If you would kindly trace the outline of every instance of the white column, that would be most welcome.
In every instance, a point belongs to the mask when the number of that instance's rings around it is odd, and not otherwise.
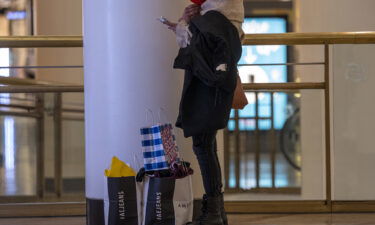
[[[183,73],[172,68],[174,59],[178,51],[174,34],[155,19],[164,16],[175,22],[180,16],[188,1],[142,0],[133,1],[113,0],[109,1],[93,0],[84,0],[84,41],[86,136],[86,194],[88,198],[103,199],[103,189],[104,169],[108,167],[112,156],[117,156],[138,169],[138,165],[132,162],[135,154],[142,165],[141,143],[139,128],[148,124],[145,120],[145,109],[150,109],[157,113],[160,107],[165,108],[168,120],[174,123],[177,116],[183,78]],[[198,168],[192,150],[190,140],[184,138],[180,130],[176,129],[178,143],[185,159],[194,162],[193,167]],[[194,179],[196,196],[201,195],[202,189],[199,170],[196,170],[196,175]]]

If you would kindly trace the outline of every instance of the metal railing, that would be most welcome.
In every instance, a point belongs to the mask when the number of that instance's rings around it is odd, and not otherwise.
[[[45,167],[44,163],[45,153],[45,121],[46,113],[44,93],[54,93],[54,105],[50,112],[53,118],[54,146],[54,192],[57,197],[61,197],[62,193],[62,167],[62,124],[64,120],[74,120],[83,121],[83,107],[63,107],[62,98],[62,93],[82,93],[84,90],[83,85],[75,85],[64,83],[39,81],[30,79],[24,79],[8,77],[0,77],[0,93],[35,93],[35,98],[30,98],[9,97],[8,100],[18,101],[17,105],[10,103],[1,105],[2,109],[0,115],[5,116],[31,117],[36,119],[36,178],[36,197],[16,196],[7,197],[5,196],[0,197],[1,202],[14,201],[32,201],[44,199],[45,194]],[[0,48],[78,48],[83,46],[82,36],[27,36],[13,37],[0,37]],[[84,68],[80,65],[66,66],[34,66],[17,66],[1,67],[1,69],[49,69]],[[64,113],[71,114],[65,117]]]
[[[353,204],[348,204],[332,200],[331,151],[331,113],[330,66],[330,45],[337,44],[375,44],[375,32],[345,32],[343,33],[297,33],[275,34],[252,34],[246,35],[245,45],[320,45],[324,46],[324,62],[305,62],[301,63],[291,62],[279,64],[247,64],[242,66],[262,66],[277,65],[288,66],[301,65],[324,66],[324,78],[323,82],[301,82],[279,83],[248,83],[243,85],[246,92],[251,92],[257,95],[262,92],[272,93],[281,92],[298,92],[302,90],[320,90],[324,92],[324,110],[325,150],[325,164],[326,186],[325,201],[276,201],[228,202],[227,204],[229,211],[236,212],[328,212],[346,210],[350,209],[354,211],[358,210],[366,205],[370,205],[375,202],[370,201],[362,202],[357,205]],[[240,141],[240,133],[238,121],[241,119],[237,110],[235,110],[234,117],[236,124],[234,132],[235,137],[235,157],[234,161],[235,167],[236,187],[231,189],[235,191],[243,191],[239,186],[241,173],[240,162],[241,155],[239,143]],[[262,192],[262,188],[259,187],[260,167],[260,148],[258,140],[255,145],[255,163],[256,183],[255,192]],[[225,174],[227,178],[230,176],[229,169],[230,168],[228,138],[228,131],[226,131],[225,138]],[[272,188],[275,189],[275,149],[271,149],[270,159],[271,163],[272,183]],[[255,96],[255,110],[256,114],[254,118],[257,125],[259,118],[257,113],[258,102]],[[259,139],[258,128],[256,124],[255,134]],[[369,207],[368,211],[375,211],[374,207]],[[229,179],[226,179],[226,187],[229,186]],[[275,132],[272,132],[272,136],[275,137]],[[273,124],[271,130],[274,131]]]
[[[246,35],[244,45],[319,45],[342,44],[373,44],[374,40],[374,32],[317,32],[315,33],[293,33],[271,34],[250,34]]]
[[[81,36],[9,36],[5,37],[0,37],[0,48],[56,48],[68,48],[83,47],[83,40]]]
[[[45,195],[45,147],[45,120],[48,115],[52,116],[53,120],[54,166],[54,181],[55,195],[60,198],[62,194],[62,156],[63,137],[62,130],[62,123],[67,120],[84,121],[83,115],[84,111],[83,106],[79,107],[75,106],[63,106],[62,97],[62,93],[73,92],[83,92],[83,87],[77,87],[71,88],[64,86],[59,88],[58,83],[51,83],[32,81],[22,81],[16,78],[7,78],[5,83],[0,81],[0,84],[16,83],[18,85],[0,86],[0,93],[34,93],[33,97],[29,96],[27,98],[21,97],[15,97],[11,96],[7,97],[2,96],[2,102],[9,102],[0,104],[0,116],[6,116],[32,118],[36,119],[36,132],[29,135],[35,134],[36,144],[36,185],[37,198],[42,199]],[[42,94],[48,92],[53,92],[54,96],[53,104],[53,108],[46,108],[46,102],[44,94]],[[16,201],[30,198],[28,197],[16,196],[18,197],[10,197]],[[1,199],[9,200],[9,197],[1,196],[0,202],[4,202]],[[44,83],[42,86],[40,83]],[[69,114],[68,116],[63,114]]]

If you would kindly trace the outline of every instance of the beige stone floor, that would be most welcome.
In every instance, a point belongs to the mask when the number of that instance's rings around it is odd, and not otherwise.
[[[305,225],[375,225],[375,214],[304,214],[255,214],[247,215],[241,214],[243,215],[229,215],[231,225]],[[85,217],[54,217],[52,218],[10,218],[0,219],[0,225],[86,225]]]
[[[230,225],[243,225],[247,224],[254,225],[375,225],[375,214],[293,214],[295,215],[287,214],[269,214],[265,215],[230,215]]]

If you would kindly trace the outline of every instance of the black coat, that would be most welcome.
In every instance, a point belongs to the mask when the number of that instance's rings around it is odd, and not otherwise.
[[[185,76],[179,114],[176,124],[176,126],[182,128],[186,137],[214,131],[225,128],[228,122],[237,80],[237,63],[241,57],[242,49],[241,42],[236,28],[225,16],[216,11],[210,11],[202,16],[198,16],[191,21],[189,28],[193,35],[190,44],[185,48],[181,48],[174,62],[174,68],[185,69]],[[225,64],[227,68],[225,71],[215,69],[221,64]]]

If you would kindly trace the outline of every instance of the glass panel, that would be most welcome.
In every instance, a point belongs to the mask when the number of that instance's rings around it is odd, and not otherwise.
[[[375,107],[373,103],[375,94],[375,78],[374,74],[375,68],[374,60],[375,54],[375,45],[335,45],[333,55],[334,85],[333,89],[334,137],[333,141],[334,146],[333,185],[333,198],[336,200],[375,200],[375,182],[373,172],[375,169],[374,132],[375,122],[374,118],[375,112]]]
[[[11,1],[0,1],[0,36],[20,36],[31,35],[32,25],[31,4],[32,4],[31,0],[13,0]],[[34,58],[34,49],[16,48],[12,49],[0,49],[0,65],[5,67],[12,66],[17,66],[32,65]],[[6,76],[24,78],[35,78],[34,72],[29,69],[0,69],[0,76]],[[8,61],[7,65],[4,63]],[[4,71],[8,71],[5,74]]]
[[[63,154],[63,190],[65,196],[71,195],[84,197],[85,185],[85,158],[84,125],[84,117],[83,94],[79,93],[80,94],[63,94],[63,121],[62,132]]]
[[[266,92],[250,92],[246,94],[249,102],[245,109],[237,112],[238,121],[236,121],[236,112],[232,111],[226,140],[232,141],[227,147],[226,151],[230,159],[228,167],[230,167],[228,191],[236,192],[240,188],[244,193],[228,194],[226,199],[231,200],[321,200],[325,198],[324,143],[324,98],[323,91],[308,91],[304,90],[299,92],[278,92],[274,93]],[[239,73],[243,83],[324,82],[324,59],[322,46],[297,46],[289,47],[281,46],[244,46],[242,57],[239,64]],[[243,28],[246,34],[259,33],[286,33],[286,18],[270,17],[256,18],[246,18]],[[298,62],[294,64],[284,65],[291,62]]]
[[[61,201],[80,201],[84,200],[84,167],[85,163],[84,148],[84,135],[83,94],[63,94],[62,115],[62,159],[62,198],[56,198],[55,189],[55,167],[56,153],[55,142],[59,137],[55,131],[55,127],[60,120],[55,120],[56,105],[57,107],[56,94],[1,94],[0,97],[0,170],[0,196],[36,196],[38,175],[37,173],[38,125],[36,115],[44,118],[44,133],[42,133],[45,142],[44,155],[44,175],[46,200]],[[43,102],[44,106],[42,114],[36,106],[37,98]],[[18,198],[15,200],[21,202],[26,199]],[[41,96],[44,98],[36,97]]]
[[[269,66],[256,65],[252,66],[248,66],[239,65],[238,68],[242,83],[276,83],[293,82],[297,83],[306,82],[324,82],[324,65],[319,64],[317,65],[307,65]],[[307,62],[312,62],[311,60]]]
[[[36,137],[37,134],[36,129],[36,118],[31,116],[35,103],[35,95],[19,94],[5,94],[0,94],[0,110],[1,114],[0,119],[0,196],[15,196],[36,195],[36,152],[37,148]],[[22,36],[31,34],[31,19],[30,15],[31,5],[29,0],[14,0],[10,1],[0,1],[0,8],[2,12],[0,15],[0,36]],[[29,65],[33,59],[33,50],[20,48],[14,49],[0,48],[0,66],[6,68],[0,69],[0,76],[24,78],[33,78],[33,73],[27,69],[10,69],[5,67]],[[28,115],[24,114],[31,113]]]
[[[36,152],[37,148],[36,137],[36,119],[32,117],[19,115],[15,117],[14,113],[28,113],[30,109],[34,107],[35,99],[32,95],[18,94],[0,94],[0,113],[1,111],[0,121],[0,196],[17,196],[36,195]]]
[[[295,66],[289,70],[289,74],[290,73],[288,77],[290,82],[324,82],[324,46],[320,45],[299,45],[291,47],[292,51],[291,51],[293,55],[290,57],[295,61],[302,63],[313,63],[316,65],[301,65]],[[315,64],[320,63],[322,64]]]
[[[280,92],[272,93],[268,92],[250,93],[246,96],[258,96],[257,106],[255,104],[247,106],[257,108],[255,115],[245,112],[248,108],[239,111],[238,130],[235,119],[231,120],[227,133],[229,142],[227,152],[229,159],[229,186],[226,191],[241,189],[241,193],[231,193],[226,195],[226,200],[321,200],[325,198],[324,177],[324,132],[324,106],[323,102],[324,98],[323,91],[304,91],[297,92]],[[236,155],[236,141],[238,137],[239,156]],[[237,176],[241,177],[238,184],[236,180]],[[240,165],[234,161],[238,157]],[[259,99],[263,95],[264,103]],[[236,175],[236,168],[240,170]]]
[[[259,46],[243,46],[242,56],[239,62],[239,71],[241,78],[244,83],[252,83],[287,82],[287,66],[242,66],[248,64],[283,64],[287,63],[287,46],[275,45],[271,46],[267,45],[263,46],[257,45]],[[246,18],[243,25],[243,29],[246,34],[263,33],[285,33],[287,28],[287,22],[285,18],[270,17],[266,18],[255,18]]]
[[[45,118],[45,143],[46,147],[45,154],[46,178],[46,191],[49,196],[55,196],[55,160],[58,160],[55,150],[55,141],[61,138],[62,144],[61,148],[62,154],[61,161],[62,159],[62,196],[59,200],[63,201],[72,200],[83,200],[84,194],[85,172],[84,135],[84,118],[83,93],[68,93],[62,94],[62,121],[55,120],[55,114],[58,106],[57,94],[52,93],[45,95],[45,105],[46,109]],[[59,123],[61,123],[61,137],[59,137],[55,130]]]
[[[239,62],[239,73],[243,82],[246,83],[272,83],[295,82],[323,82],[324,76],[324,58],[323,54],[324,50],[322,46],[296,46],[274,45],[258,45],[256,46],[243,46],[242,56]],[[246,34],[267,33],[285,33],[287,30],[287,22],[286,18],[280,17],[252,17],[250,18],[246,18],[243,25],[243,29]],[[284,65],[295,61],[297,65],[290,64]]]

